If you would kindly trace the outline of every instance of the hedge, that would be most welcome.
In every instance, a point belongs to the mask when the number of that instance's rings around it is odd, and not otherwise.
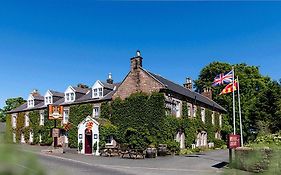
[[[13,139],[13,134],[12,121],[12,117],[9,113],[6,117],[6,127],[5,136],[5,140],[7,143],[11,143],[13,142],[12,137]]]

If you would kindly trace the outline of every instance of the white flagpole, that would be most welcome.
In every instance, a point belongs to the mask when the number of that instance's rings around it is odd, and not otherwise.
[[[238,98],[239,112],[240,127],[240,131],[241,143],[242,148],[244,145],[243,140],[243,136],[242,123],[241,110],[240,95],[240,85],[239,80],[237,75],[237,82],[238,88],[237,86],[238,90]]]
[[[236,127],[235,124],[236,126],[235,122],[236,120],[235,113],[235,95],[234,91],[235,93],[234,88],[234,84],[235,78],[234,71],[234,67],[232,67],[233,75],[232,89],[233,87],[232,91],[233,89],[233,125],[234,129],[233,127],[234,130],[234,134],[236,134]]]

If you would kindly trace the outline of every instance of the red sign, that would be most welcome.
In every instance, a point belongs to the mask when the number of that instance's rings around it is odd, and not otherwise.
[[[86,124],[86,128],[89,130],[91,130],[93,126],[94,123],[91,121],[90,121]]]
[[[228,147],[229,149],[233,149],[239,147],[240,147],[240,135],[229,134],[228,137]]]

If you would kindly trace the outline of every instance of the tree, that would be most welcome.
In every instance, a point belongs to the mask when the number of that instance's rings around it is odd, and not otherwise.
[[[208,65],[201,70],[198,80],[195,81],[195,87],[197,92],[202,92],[203,89],[209,86],[210,88],[215,76],[221,73],[228,72],[234,67],[235,71],[235,76],[239,76],[240,83],[241,105],[242,111],[244,136],[247,138],[251,135],[250,129],[254,128],[256,123],[259,118],[255,115],[252,114],[252,109],[256,109],[254,110],[258,112],[266,111],[261,106],[257,106],[258,98],[265,95],[261,95],[267,88],[272,81],[269,77],[263,76],[261,75],[257,66],[250,66],[246,64],[239,64],[233,65],[226,63],[217,62],[213,62]],[[217,87],[212,87],[213,93],[213,100],[220,104],[228,111],[225,118],[229,123],[231,126],[233,122],[232,111],[233,110],[232,103],[232,94],[218,95],[222,90],[226,86],[219,86]],[[236,121],[236,126],[239,126],[238,118]],[[236,101],[236,109],[238,109],[238,105]],[[223,126],[223,128],[229,128],[229,126]],[[239,131],[239,127],[237,127],[237,134]],[[237,114],[238,117],[238,110],[236,110]],[[274,111],[269,111],[272,113]],[[237,101],[237,95],[236,98]],[[262,114],[259,115],[262,116]]]
[[[7,104],[3,107],[4,108],[0,110],[0,119],[4,122],[6,119],[6,113],[9,111],[18,107],[24,103],[26,102],[22,97],[18,97],[16,98],[10,98],[6,100],[5,104]]]

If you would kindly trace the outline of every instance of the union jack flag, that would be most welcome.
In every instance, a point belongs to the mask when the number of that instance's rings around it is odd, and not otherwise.
[[[212,86],[217,86],[225,84],[228,84],[232,82],[233,80],[233,70],[227,73],[222,73],[216,76],[213,82]]]

